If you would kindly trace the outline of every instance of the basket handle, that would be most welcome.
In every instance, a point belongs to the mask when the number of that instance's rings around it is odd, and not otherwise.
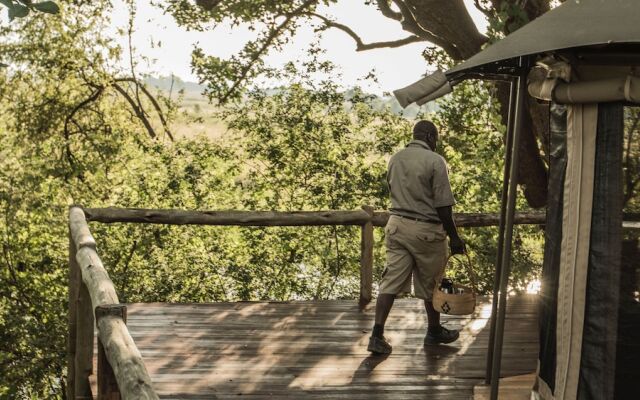
[[[472,267],[471,261],[468,252],[463,253],[466,257],[466,261],[467,259],[466,265],[471,283],[473,292],[475,294],[478,292],[477,287],[477,277]],[[446,266],[449,264],[449,260],[455,256],[457,256],[453,254],[452,254],[448,256],[443,272],[440,277],[444,276],[444,270],[446,270]],[[463,264],[465,264],[464,261]]]

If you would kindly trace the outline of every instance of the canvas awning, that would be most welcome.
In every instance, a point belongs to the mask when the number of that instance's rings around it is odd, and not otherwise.
[[[638,0],[568,0],[564,3],[524,26],[498,42],[489,46],[474,56],[444,73],[450,87],[461,80],[481,76],[518,74],[514,68],[519,57],[543,54],[561,50],[582,48],[587,49],[596,45],[598,53],[619,52],[617,60],[624,64],[624,57],[633,55],[625,51],[625,46],[640,46],[640,30],[637,25],[640,18],[640,4]],[[442,72],[438,72],[402,89],[393,92],[403,106],[407,99],[414,101],[426,99],[430,101],[450,92],[444,82],[440,86],[423,84],[429,81],[442,81]],[[637,57],[638,51],[633,52]]]
[[[547,53],[557,50],[590,46],[640,43],[640,29],[638,29],[638,21],[640,17],[640,3],[636,0],[567,0],[566,2],[531,22],[457,66],[446,72],[448,77],[486,65],[522,56]]]

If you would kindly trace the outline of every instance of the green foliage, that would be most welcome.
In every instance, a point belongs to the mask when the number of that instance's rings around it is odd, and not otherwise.
[[[96,204],[111,191],[113,167],[127,161],[129,153],[120,150],[139,147],[136,142],[142,140],[139,123],[131,119],[131,111],[121,98],[96,98],[84,108],[77,108],[92,92],[92,84],[100,84],[110,77],[104,57],[115,57],[119,50],[101,34],[107,2],[80,3],[55,19],[38,13],[2,27],[0,51],[11,66],[0,73],[0,210],[0,398],[38,399],[62,397],[64,391],[67,312],[67,231],[65,214],[69,203],[84,201]]]
[[[0,4],[4,5],[8,11],[8,15],[10,22],[16,18],[23,18],[29,15],[30,11],[34,10],[45,13],[56,14],[60,11],[59,7],[56,3],[52,1],[34,2],[30,0],[0,0]]]
[[[241,180],[243,206],[252,209],[288,210],[356,209],[365,203],[383,209],[388,196],[385,185],[386,157],[409,132],[409,122],[385,110],[377,111],[370,106],[371,98],[357,89],[349,93],[349,99],[330,79],[313,85],[305,80],[306,68],[301,71],[290,64],[286,74],[291,83],[272,94],[262,90],[251,91],[243,104],[227,108],[223,115],[230,128],[239,134],[235,144],[241,147],[245,165]],[[267,275],[279,281],[267,285],[289,294],[280,298],[311,298],[354,297],[358,284],[359,236],[356,229],[340,227],[244,231],[249,248],[256,249],[252,259],[262,260]],[[383,261],[378,256],[376,270],[381,272]],[[310,272],[312,276],[301,284],[299,278]],[[325,65],[326,73],[331,74],[331,65]],[[313,60],[307,66],[322,64]],[[267,248],[260,243],[270,243]]]
[[[320,36],[328,28],[339,29],[355,39],[360,48],[362,40],[354,30],[347,26],[332,21],[325,16],[317,14],[318,9],[327,9],[339,2],[335,0],[298,0],[286,1],[256,0],[200,0],[193,2],[189,0],[170,0],[158,5],[174,17],[178,24],[189,29],[205,32],[221,24],[236,26],[245,26],[256,34],[239,52],[227,58],[207,55],[201,47],[196,46],[192,54],[192,66],[201,81],[207,85],[207,94],[210,99],[223,103],[240,100],[245,90],[255,82],[256,78],[267,75],[272,72],[265,64],[265,59],[270,53],[279,51],[294,38],[299,27],[310,24]],[[410,10],[415,7],[434,7],[434,14],[457,12],[454,7],[434,3],[428,6],[429,2],[383,1],[365,0],[364,4],[378,8],[381,18],[389,18],[397,22],[407,32],[448,49],[449,55],[459,60],[461,54],[456,51],[461,39],[454,32],[458,30],[472,32],[468,41],[476,40],[483,35],[473,28],[467,29],[462,26],[472,19],[464,8],[451,20],[462,25],[442,29],[450,23],[437,22]],[[549,9],[554,2],[550,0],[543,0],[530,3],[512,0],[476,0],[475,5],[487,18],[489,23],[487,35],[489,42],[493,42],[516,30]],[[381,41],[378,47],[394,47],[392,37],[389,42]],[[433,48],[427,47],[424,53],[429,54]]]
[[[498,103],[492,93],[495,88],[493,84],[476,81],[467,81],[458,85],[453,93],[437,101],[439,109],[431,117],[440,129],[440,142],[438,152],[442,154],[447,161],[451,172],[450,178],[456,202],[455,212],[489,212],[498,213],[500,209],[503,171],[505,149],[503,139],[506,129],[501,123]],[[538,276],[542,263],[544,241],[543,232],[540,227],[517,226],[514,232],[513,261],[510,285],[516,290],[524,290],[529,282]],[[491,292],[493,285],[493,276],[496,262],[498,227],[493,227],[460,230],[466,242],[479,278],[478,284],[482,293]],[[423,54],[430,64],[444,70],[453,66],[453,62],[442,49],[431,48]],[[457,280],[468,282],[467,272],[456,265],[452,274]],[[519,211],[527,210],[528,206],[523,195],[519,193],[517,205]]]
[[[457,202],[455,212],[491,212],[498,213],[501,199],[502,177],[504,149],[503,137],[505,127],[501,125],[498,110],[499,105],[490,96],[491,86],[480,82],[468,82],[458,85],[452,94],[439,101],[439,110],[433,117],[434,122],[441,128],[441,143],[439,150],[447,161],[451,172],[450,178]],[[511,285],[514,289],[523,290],[539,273],[542,262],[543,242],[543,231],[538,227],[519,226],[514,231],[513,264],[511,278]],[[479,279],[478,283],[482,292],[488,292],[492,290],[497,248],[497,227],[462,229],[461,233],[466,241]],[[468,274],[464,269],[456,268],[453,273],[457,280],[468,282]],[[527,206],[524,197],[520,193],[518,204],[518,210],[525,210]]]
[[[624,114],[624,139],[622,159],[623,167],[623,211],[626,213],[640,213],[640,194],[638,190],[640,183],[640,141],[638,137],[640,133],[640,107],[625,107]],[[637,243],[640,239],[640,230],[636,229],[629,229],[624,231],[624,240],[634,241]]]
[[[640,212],[640,201],[637,188],[640,184],[640,142],[638,139],[640,132],[640,110],[636,107],[625,107],[625,131],[623,155],[623,173],[624,201],[625,211],[630,212]]]
[[[493,9],[489,19],[488,34],[491,43],[499,40],[514,31],[523,26],[529,22],[529,18],[526,12],[520,4],[506,2],[502,2],[499,9]]]
[[[245,23],[249,24],[250,29],[257,32],[257,38],[246,43],[242,50],[228,59],[206,55],[201,48],[196,47],[192,56],[192,68],[208,86],[206,92],[210,99],[223,103],[240,99],[247,85],[257,77],[272,72],[265,66],[264,59],[270,52],[277,51],[290,41],[302,21],[309,21],[309,14],[315,11],[319,3],[335,3],[335,0],[299,0],[280,2],[267,0],[199,1],[195,3],[185,0],[171,0],[162,5],[167,12],[171,13],[179,24],[188,28],[203,31],[214,25],[224,22],[236,26]]]
[[[0,51],[12,67],[0,71],[0,288],[0,398],[62,398],[64,392],[67,313],[67,208],[69,204],[151,208],[285,210],[355,209],[366,203],[383,210],[389,204],[384,180],[388,157],[409,141],[411,123],[357,88],[346,90],[336,85],[337,71],[313,48],[310,60],[269,73],[288,84],[278,89],[248,91],[241,101],[221,109],[219,116],[228,128],[227,136],[218,140],[199,136],[168,142],[150,136],[135,107],[150,107],[146,99],[136,100],[136,88],[115,80],[124,73],[115,66],[122,52],[104,32],[105,16],[112,10],[108,1],[80,2],[55,18],[36,13],[2,28]],[[358,287],[359,229],[343,227],[276,228],[172,227],[157,225],[91,224],[100,253],[122,301],[205,302],[210,301],[356,298]],[[442,128],[441,150],[449,162],[459,211],[497,211],[502,147],[500,126],[486,86],[467,85],[439,104],[438,112],[431,116]],[[496,229],[463,231],[470,244],[483,290],[490,288]],[[515,287],[534,272],[541,247],[536,229],[519,229],[517,241]],[[383,231],[376,229],[375,272],[377,279],[384,265]],[[260,14],[277,3],[222,2]],[[136,101],[132,103],[113,88],[118,84]],[[160,102],[164,110],[175,116],[172,102]],[[148,117],[152,126],[163,125],[157,118]]]

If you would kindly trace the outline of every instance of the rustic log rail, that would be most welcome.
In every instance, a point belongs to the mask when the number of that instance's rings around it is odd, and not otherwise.
[[[93,365],[94,320],[97,326],[99,351],[98,374],[98,399],[159,399],[152,387],[150,378],[141,356],[126,327],[126,307],[120,304],[113,284],[96,251],[96,243],[89,230],[84,212],[81,207],[71,206],[69,213],[69,225],[70,239],[69,338],[67,399],[92,399],[89,377],[92,373]]]
[[[372,300],[373,271],[374,227],[385,227],[390,216],[388,211],[375,211],[369,206],[363,206],[362,210],[295,211],[291,212],[261,211],[199,211],[126,208],[84,208],[74,205],[70,210],[70,265],[69,312],[68,399],[92,398],[88,378],[92,373],[94,319],[98,328],[98,399],[120,398],[129,399],[157,399],[142,359],[126,327],[126,307],[120,304],[113,285],[96,251],[95,241],[89,231],[87,222],[92,221],[104,223],[139,223],[181,225],[256,226],[331,226],[340,225],[361,227],[360,289],[359,303],[362,308]],[[454,218],[458,227],[477,227],[498,226],[499,214],[473,213],[456,213]],[[522,212],[515,214],[514,224],[545,224],[545,212]],[[640,221],[640,214],[625,214],[625,221]]]
[[[184,225],[250,226],[332,226],[336,225],[353,226],[361,226],[360,294],[359,303],[362,308],[371,301],[373,280],[373,254],[374,244],[373,227],[385,227],[390,216],[388,211],[375,211],[369,206],[363,206],[362,210],[293,211],[288,212],[270,211],[203,211],[144,209],[132,208],[84,208],[86,220],[104,223],[138,223]],[[495,226],[499,223],[499,214],[459,213],[454,216],[457,225],[461,227],[472,227]],[[544,224],[545,214],[540,212],[523,212],[516,215],[515,224]]]
[[[364,206],[363,210],[347,211],[339,210],[317,211],[294,211],[290,212],[266,211],[200,211],[144,209],[134,208],[83,208],[88,221],[107,223],[140,223],[182,225],[254,226],[311,226],[334,225],[356,225],[361,226],[370,222],[377,227],[385,227],[390,215],[388,211],[373,211],[369,206]],[[499,214],[475,213],[455,213],[454,218],[458,227],[476,227],[497,226],[499,219]],[[543,224],[545,219],[545,212],[516,212],[515,224]]]

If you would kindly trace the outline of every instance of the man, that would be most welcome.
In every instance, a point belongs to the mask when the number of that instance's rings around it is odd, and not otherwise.
[[[459,336],[459,332],[447,329],[440,325],[440,314],[433,308],[432,297],[437,278],[443,270],[447,257],[446,238],[448,234],[451,254],[463,254],[466,246],[458,234],[453,220],[452,207],[455,203],[450,186],[446,164],[443,158],[435,152],[438,138],[437,128],[430,121],[421,120],[413,128],[413,140],[405,148],[392,156],[389,163],[387,177],[391,199],[390,218],[385,229],[387,254],[387,264],[382,276],[376,307],[375,323],[367,351],[383,354],[391,353],[392,347],[383,336],[385,322],[397,295],[401,293],[410,292],[412,276],[416,297],[423,299],[428,318],[428,328],[424,341],[425,345],[454,342]]]

